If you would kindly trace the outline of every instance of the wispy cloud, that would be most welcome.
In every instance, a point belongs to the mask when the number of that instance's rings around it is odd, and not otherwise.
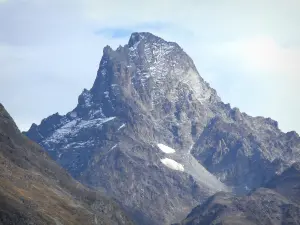
[[[156,32],[168,29],[174,28],[175,27],[170,24],[159,22],[147,22],[149,23],[144,23],[133,25],[135,26],[119,27],[116,26],[112,27],[106,27],[96,30],[95,33],[97,35],[102,35],[106,37],[113,38],[124,38],[130,36],[130,34],[134,32],[147,31],[156,31]]]
[[[101,29],[96,31],[95,34],[97,35],[101,35],[112,38],[121,38],[128,37],[133,31],[132,29],[116,28],[103,28]]]
[[[201,75],[215,87],[225,101],[254,115],[270,116],[279,121],[279,126],[285,130],[300,130],[300,106],[297,102],[300,91],[297,86],[300,82],[300,33],[298,28],[300,24],[299,10],[300,4],[299,0],[290,0],[288,4],[279,0],[254,0],[249,2],[234,0],[226,1],[176,0],[129,1],[118,0],[114,1],[94,0],[85,1],[81,0],[7,0],[5,4],[0,4],[0,101],[4,103],[23,130],[32,122],[38,122],[49,114],[58,111],[63,114],[76,105],[77,96],[84,87],[90,87],[95,79],[97,68],[102,55],[102,48],[108,44],[114,48],[127,43],[130,33],[137,31],[147,31],[152,32],[168,40],[178,42],[193,59]],[[43,103],[43,107],[35,107]]]

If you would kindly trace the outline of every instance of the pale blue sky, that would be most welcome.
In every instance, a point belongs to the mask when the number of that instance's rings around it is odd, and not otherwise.
[[[136,31],[149,31],[170,41],[177,41],[193,59],[202,77],[214,87],[224,101],[254,116],[260,115],[278,120],[281,129],[285,131],[294,130],[300,132],[300,105],[298,99],[300,95],[300,33],[300,1],[295,0],[281,1],[277,0],[247,1],[231,0],[227,1],[175,0],[129,1],[117,0],[113,1],[89,0],[0,0],[0,102],[4,104],[22,130],[28,129],[32,122],[38,123],[44,118],[56,112],[63,114],[71,110],[76,105],[78,96],[84,88],[90,88],[95,78],[103,48],[107,44],[114,48],[127,43],[131,32]]]

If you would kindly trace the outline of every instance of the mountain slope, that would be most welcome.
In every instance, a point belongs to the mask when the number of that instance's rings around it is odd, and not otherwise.
[[[89,190],[74,180],[47,155],[42,148],[21,134],[12,119],[1,104],[0,105],[0,188],[0,224],[55,224],[125,224],[132,224],[119,207],[112,201],[102,196],[97,192]]]
[[[141,224],[167,224],[182,218],[197,204],[204,201],[211,195],[219,191],[228,191],[232,189],[241,194],[262,185],[277,173],[279,174],[293,163],[292,159],[299,161],[300,138],[295,132],[284,134],[279,130],[275,121],[259,117],[251,117],[223,103],[217,94],[199,74],[192,60],[177,43],[166,41],[150,33],[132,33],[128,43],[114,50],[107,46],[104,50],[95,82],[90,90],[84,90],[78,99],[78,105],[70,112],[65,115],[55,114],[43,120],[40,125],[33,124],[26,135],[43,146],[56,161],[70,172],[72,176],[88,185],[104,189],[117,198],[136,219]],[[161,149],[162,145],[169,147],[172,151]]]
[[[192,154],[212,173],[218,177],[229,186],[233,186],[237,192],[244,193],[254,188],[260,187],[271,179],[274,175],[279,174],[294,163],[300,161],[300,140],[299,135],[295,132],[284,133],[279,130],[277,122],[268,118],[256,117],[251,117],[244,113],[241,113],[237,108],[229,111],[228,117],[221,117],[217,116],[210,121],[196,142],[195,146],[192,150]]]
[[[274,177],[265,185],[266,187],[274,190],[287,198],[291,201],[299,204],[300,200],[300,163],[298,162],[299,163],[294,163],[291,167],[287,169],[281,174]]]
[[[295,225],[300,224],[299,186],[300,180],[300,175],[299,164],[295,164],[281,175],[277,176],[265,186],[269,188],[260,188],[251,193],[247,196],[243,197],[237,197],[230,194],[221,192],[212,197],[203,204],[193,209],[186,219],[182,221],[181,225],[222,224],[233,224],[240,225],[249,224],[273,225],[286,224]]]
[[[90,90],[84,90],[78,99],[78,104],[75,109],[63,116],[55,114],[46,119],[38,126],[34,124],[26,135],[41,144],[57,162],[69,171],[76,178],[85,183],[98,188],[103,188],[118,199],[137,219],[138,223],[147,224],[166,224],[184,217],[187,212],[196,204],[216,192],[228,189],[193,158],[190,152],[191,147],[208,118],[212,117],[215,106],[219,101],[219,97],[199,75],[191,59],[176,43],[168,42],[149,33],[135,33],[130,36],[129,44],[114,51],[108,46],[104,48],[103,55],[94,85]],[[163,144],[175,149],[175,153],[168,154],[159,149],[158,144]],[[184,171],[177,170],[163,163],[172,161],[183,165]]]

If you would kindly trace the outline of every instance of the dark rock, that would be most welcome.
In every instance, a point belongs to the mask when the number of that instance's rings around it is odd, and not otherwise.
[[[296,225],[300,224],[300,207],[299,202],[300,191],[299,187],[300,181],[300,168],[299,163],[294,165],[270,181],[266,186],[267,188],[260,188],[243,197],[237,197],[228,193],[221,192],[211,197],[204,203],[194,208],[185,220],[177,225],[227,224],[243,225],[248,224],[274,225],[285,224]]]
[[[56,164],[41,147],[22,135],[14,122],[1,104],[0,107],[0,172],[0,225],[40,225],[51,224],[55,225],[60,224],[92,224],[121,224],[133,224],[124,213],[122,209],[112,200],[106,197],[102,193],[91,190],[85,187],[76,181],[63,169]],[[55,115],[51,117],[55,124],[57,124],[56,118],[59,116]],[[50,121],[43,120],[43,127]]]

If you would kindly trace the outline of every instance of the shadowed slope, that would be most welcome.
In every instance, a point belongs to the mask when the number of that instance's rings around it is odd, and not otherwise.
[[[193,209],[186,219],[182,221],[181,225],[208,225],[212,224],[245,225],[252,225],[256,224],[265,225],[296,225],[300,224],[300,213],[299,196],[300,173],[299,164],[294,164],[280,175],[273,178],[266,186],[267,188],[260,188],[252,192],[248,196],[238,197],[228,193],[218,193],[211,197],[203,204]]]
[[[76,181],[63,169],[56,164],[40,146],[31,141],[20,133],[13,120],[0,103],[0,205],[0,224],[42,224],[107,224],[132,224],[119,207],[112,201],[104,197],[98,192],[93,191],[86,188]]]

